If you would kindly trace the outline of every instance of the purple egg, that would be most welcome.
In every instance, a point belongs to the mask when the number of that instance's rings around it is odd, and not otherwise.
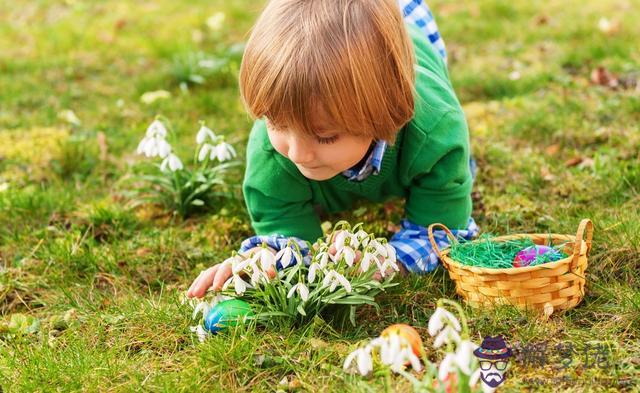
[[[525,248],[519,252],[514,259],[513,263],[513,267],[522,267],[529,266],[533,262],[540,256],[549,253],[550,260],[557,260],[560,255],[557,250],[551,247],[539,245],[534,246]]]

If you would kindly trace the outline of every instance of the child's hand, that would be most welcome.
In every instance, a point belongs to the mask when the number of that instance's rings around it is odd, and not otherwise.
[[[232,277],[232,269],[230,264],[226,263],[222,263],[213,266],[201,272],[191,285],[187,292],[187,298],[202,298],[208,290],[219,291],[227,280]],[[240,255],[250,257],[262,248],[258,246],[251,249]],[[268,276],[271,278],[275,277],[276,272],[273,270],[267,272]],[[267,248],[271,252],[275,255],[275,249]]]

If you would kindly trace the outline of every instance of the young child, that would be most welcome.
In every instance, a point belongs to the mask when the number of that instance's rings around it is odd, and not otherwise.
[[[306,0],[271,0],[257,21],[246,47],[240,71],[240,91],[247,110],[256,119],[249,138],[243,192],[256,236],[243,241],[240,252],[250,251],[266,242],[274,253],[294,237],[307,256],[306,241],[313,242],[322,235],[318,211],[335,212],[351,209],[358,200],[382,202],[392,198],[404,198],[406,218],[402,220],[401,229],[390,240],[404,269],[410,272],[425,273],[437,268],[438,260],[428,241],[426,227],[435,222],[445,223],[458,236],[470,239],[479,231],[470,215],[472,210],[471,193],[473,180],[470,168],[469,138],[465,117],[449,80],[445,48],[432,15],[421,0]],[[188,290],[188,297],[202,297],[209,288],[217,291],[231,275],[230,267],[222,263],[203,271]],[[437,232],[437,241],[445,246],[448,241],[443,232]]]

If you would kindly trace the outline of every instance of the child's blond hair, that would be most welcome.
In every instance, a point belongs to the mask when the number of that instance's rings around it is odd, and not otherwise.
[[[414,116],[414,56],[413,49],[396,0],[271,0],[256,23],[247,44],[241,66],[239,79],[241,96],[248,111],[255,119],[265,117],[279,129],[290,129],[314,136],[311,115],[320,104],[333,121],[333,126],[350,134],[368,136],[394,143],[397,131]]]

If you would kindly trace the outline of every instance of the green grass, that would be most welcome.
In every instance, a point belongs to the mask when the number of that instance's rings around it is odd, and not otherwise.
[[[129,209],[123,178],[131,172],[136,144],[156,113],[168,117],[178,134],[177,150],[189,155],[200,119],[236,146],[242,158],[251,122],[241,106],[236,82],[240,56],[232,47],[243,42],[263,3],[246,0],[173,2],[32,1],[0,4],[0,184],[9,183],[0,194],[0,378],[3,391],[83,390],[246,391],[254,390],[373,391],[385,389],[384,377],[362,379],[342,373],[341,363],[356,341],[377,335],[388,323],[405,322],[416,326],[429,345],[426,323],[439,297],[457,298],[453,284],[442,270],[425,277],[410,277],[381,299],[382,313],[361,310],[356,328],[331,326],[321,321],[296,331],[267,331],[246,326],[200,344],[189,331],[190,310],[177,300],[200,270],[226,257],[252,231],[242,201],[230,201],[218,211],[182,220],[153,209]],[[565,385],[554,384],[556,360],[543,368],[516,362],[504,386],[504,391],[573,389],[577,391],[636,391],[640,373],[640,105],[638,90],[612,90],[588,83],[592,69],[600,65],[621,76],[640,71],[638,2],[469,0],[460,2],[431,2],[449,49],[451,78],[467,113],[479,173],[476,186],[485,201],[474,214],[483,231],[498,234],[536,232],[574,233],[581,218],[590,217],[596,225],[585,300],[576,308],[543,322],[533,316],[507,307],[491,312],[466,308],[475,342],[485,335],[503,334],[512,343],[548,340],[550,346],[570,340],[579,346],[596,339],[610,347],[610,369],[572,367],[563,374],[573,379]],[[401,202],[383,206],[365,204],[354,212],[324,217],[328,220],[366,221],[366,227],[380,236],[390,236],[402,213]],[[193,58],[199,54],[229,58],[226,66],[185,90],[179,86],[193,73]],[[37,320],[33,333],[7,335],[6,326],[17,313]],[[160,89],[170,91],[172,98],[145,105],[139,99],[143,93]],[[205,20],[219,10],[227,15],[221,31],[211,31]],[[619,30],[608,36],[596,27],[602,15],[619,24]],[[73,109],[82,123],[72,127],[57,116],[64,109]],[[400,377],[392,379],[392,391],[410,387]],[[572,158],[583,158],[582,165],[566,165]],[[508,77],[518,70],[520,79]],[[240,172],[231,181],[241,182]]]

